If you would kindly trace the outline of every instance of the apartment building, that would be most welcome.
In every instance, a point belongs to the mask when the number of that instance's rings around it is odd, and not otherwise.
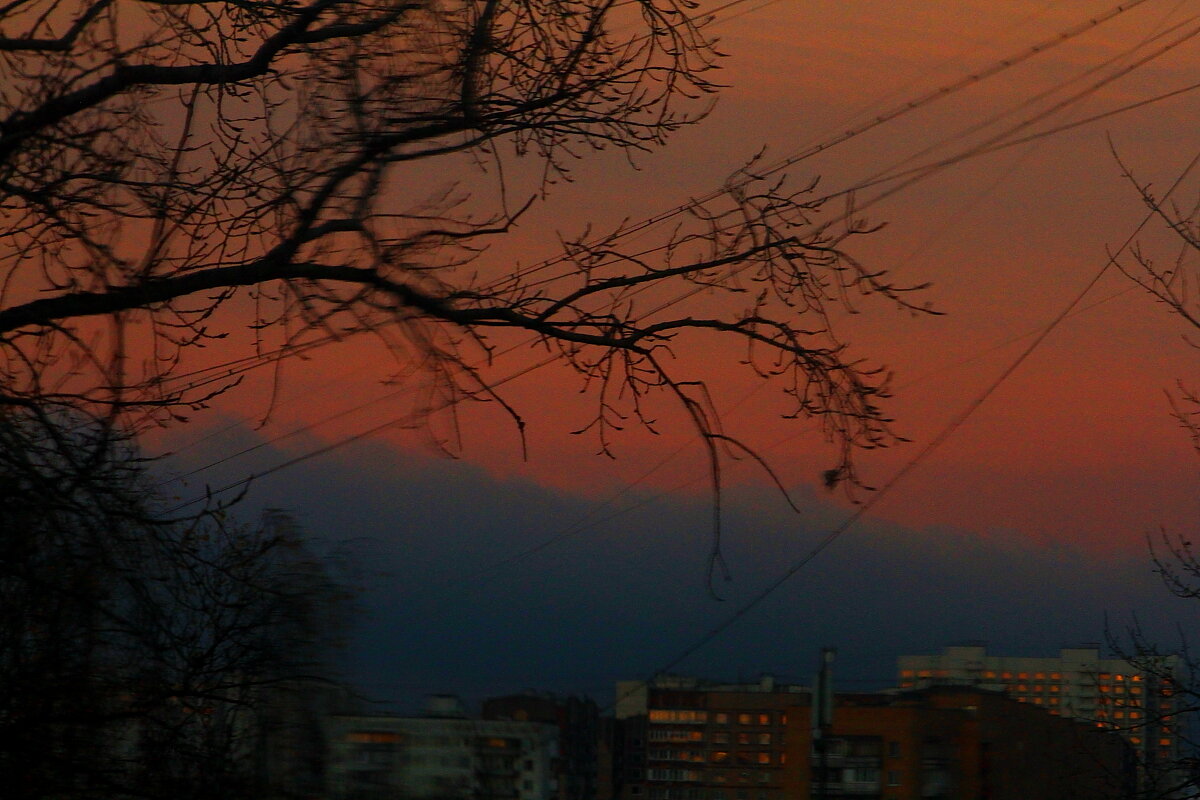
[[[405,717],[385,715],[332,716],[327,720],[329,797],[339,800],[393,800],[397,797],[448,800],[554,800],[556,793],[552,764],[556,755],[558,732],[554,726],[532,722],[470,719],[451,698],[435,698],[424,717]]]
[[[1135,775],[1127,743],[1085,723],[1053,716],[999,693],[967,686],[933,686],[926,689],[874,694],[836,694],[833,718],[823,755],[815,745],[805,708],[795,711],[787,731],[788,763],[783,785],[786,798],[851,798],[885,800],[957,800],[961,798],[988,798],[992,800],[1116,800],[1128,796]]]
[[[527,692],[520,694],[486,699],[483,703],[481,717],[486,720],[507,720],[537,722],[554,726],[558,732],[557,756],[552,764],[557,790],[556,800],[595,800],[597,795],[598,763],[601,729],[599,709],[594,701],[586,697]]]
[[[1127,743],[1088,724],[1052,715],[997,692],[966,686],[932,686],[926,689],[869,694],[836,694],[823,750],[814,742],[811,694],[807,687],[780,685],[768,677],[756,684],[718,684],[674,676],[647,684],[619,683],[613,796],[622,800],[782,800],[852,798],[863,800],[947,800],[981,797],[998,800],[1117,800],[1129,788],[1132,761]]]
[[[1062,649],[1056,658],[990,656],[982,644],[946,647],[941,654],[922,656],[911,655],[898,658],[899,684],[901,688],[917,688],[941,684],[968,685],[1003,692],[1023,703],[1042,707],[1052,715],[1088,721],[1098,727],[1119,731],[1147,764],[1174,762],[1178,757],[1178,735],[1174,686],[1178,682],[1170,677],[1178,667],[1177,657],[1163,657],[1163,668],[1146,675],[1125,660],[1101,657],[1097,645]]]
[[[649,685],[642,682],[622,682],[617,685],[616,717],[620,730],[614,761],[614,797],[633,800],[785,800],[783,772],[787,764],[786,738],[789,709],[809,704],[808,688],[777,683],[767,675],[755,683],[724,684],[668,675]]]

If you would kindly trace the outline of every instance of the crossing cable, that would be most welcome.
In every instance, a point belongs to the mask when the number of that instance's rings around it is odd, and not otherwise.
[[[1008,139],[1012,134],[1021,131],[1087,97],[1103,86],[1129,74],[1136,69],[1197,37],[1200,33],[1198,26],[1131,64],[1107,76],[1049,108],[1012,126],[1005,131],[954,155],[894,173],[875,176],[852,186],[823,195],[816,202],[824,202],[841,197],[848,197],[863,189],[900,181],[870,198],[854,204],[838,215],[826,220],[813,229],[817,235],[835,225],[843,222],[946,168],[970,159],[1030,142],[1192,91],[1200,87],[1200,83],[1173,90],[1080,120],[1033,133],[1016,139]],[[640,258],[666,249],[669,245],[656,245],[632,254],[628,258]],[[526,288],[554,281],[563,276],[559,276],[528,284]]]
[[[285,345],[273,350],[169,376],[162,381],[168,383],[221,370],[226,371],[192,383],[183,390],[189,390],[237,375],[292,355],[302,354],[335,341],[368,332],[364,329],[353,329],[334,334],[323,334],[317,338],[301,344]],[[1092,115],[1016,138],[985,145],[959,156],[959,160],[991,154],[1082,127],[1199,90],[1200,81],[1096,113]],[[872,182],[858,185],[842,192],[855,191],[929,170],[943,164],[939,161],[926,163]],[[826,199],[833,199],[838,194],[829,194]],[[649,254],[654,251],[646,251],[637,255]]]
[[[1032,95],[1013,107],[985,118],[938,142],[922,148],[888,169],[878,172],[841,193],[857,191],[894,178],[897,170],[954,142],[965,139],[992,126],[1020,110],[1031,107],[1068,86],[1098,73],[1131,56],[1136,52],[1154,42],[1163,39],[1199,19],[1200,15],[1194,15],[1145,38],[1136,45],[1109,58],[1071,78]],[[1060,101],[1012,128],[975,147],[990,153],[987,147],[1064,109],[1151,61],[1165,54],[1196,36],[1198,29],[1193,29],[1186,34],[1092,84],[1083,90]],[[834,194],[823,199],[830,199],[841,195]],[[976,153],[974,148],[967,153]]]
[[[165,510],[163,514],[174,514],[197,504],[208,501],[217,496],[246,486],[256,479],[262,478],[375,435],[404,422],[408,415],[402,415],[352,435],[347,436],[284,461],[262,471],[232,482],[216,489],[208,489],[204,496],[194,498],[180,503]],[[558,360],[557,354],[552,354],[546,358],[492,382],[488,385],[499,386],[516,379]],[[452,398],[443,401],[440,406],[430,409],[431,412],[440,411],[453,406],[462,401],[464,395],[457,395]]]
[[[974,74],[918,98],[896,107],[890,112],[878,116],[865,127],[861,126],[845,133],[830,143],[815,146],[782,162],[778,165],[767,169],[767,174],[774,170],[780,169],[812,154],[847,140],[854,130],[862,132],[897,117],[902,113],[919,107],[940,98],[969,84],[986,78],[1040,52],[1044,52],[1052,45],[1057,44],[1092,28],[1124,11],[1141,4],[1144,0],[1136,0],[1136,2],[1119,5],[1105,14],[1075,26],[1071,29],[1063,32],[1053,39],[1032,46],[1023,51],[1021,55],[993,64],[990,68]],[[900,174],[906,175],[914,172],[914,177],[908,181],[871,200],[868,204],[873,204],[899,191],[936,170],[965,159],[977,154],[973,149],[952,159],[945,159],[932,165],[926,165]],[[186,391],[221,380],[226,380],[234,375],[241,373],[294,353],[288,352],[288,348],[281,348],[271,355],[278,354],[276,358],[240,366],[236,369],[227,370],[223,373],[210,375],[201,381],[195,382],[189,387],[185,387]],[[994,144],[996,139],[1002,139],[1013,131],[1020,130],[1077,99],[1098,88],[1100,83],[1089,90],[1056,106],[1051,110],[1032,120],[1027,120],[1009,131],[984,144]],[[1132,65],[1124,70],[1117,76],[1111,76],[1106,80],[1111,81],[1145,63],[1152,58],[1157,56],[1177,45],[1188,37],[1183,38]],[[296,352],[301,352],[317,348],[338,338],[334,333],[297,347],[302,348]],[[654,313],[697,293],[700,289],[694,289],[661,306],[650,313]],[[227,457],[207,466],[213,466],[239,456],[249,451],[244,451]],[[632,232],[642,226],[652,224],[663,216],[659,215],[630,230]],[[731,7],[746,0],[735,0],[720,7],[718,11]],[[333,416],[339,417],[364,407],[360,406],[353,409],[349,409]],[[497,288],[502,285],[504,281],[515,279],[515,274],[502,279],[498,284],[492,284]],[[867,183],[863,186],[873,185],[896,177],[890,178],[877,178],[874,183]],[[679,208],[685,209],[705,200],[693,200],[688,204]],[[644,251],[637,255],[645,255],[663,248],[659,247]],[[833,220],[825,223],[820,229],[824,229],[838,221]],[[828,196],[826,199],[846,193],[853,190],[843,190],[842,192]],[[353,335],[363,331],[348,331],[342,337]],[[378,400],[393,396],[400,392],[391,392]],[[531,274],[534,269],[527,269],[522,274]],[[282,438],[295,434],[298,430],[277,438]],[[193,471],[189,475],[207,468],[206,466]],[[711,193],[710,197],[718,196],[719,192]],[[861,205],[855,210],[860,210],[866,206]],[[1023,141],[1028,141],[1030,137],[1026,137]],[[249,357],[241,361],[249,361]],[[993,147],[992,150],[1001,148]],[[254,447],[249,450],[258,449]]]
[[[891,490],[951,437],[983,404],[1033,353],[1085,297],[1133,243],[1148,223],[1158,215],[1152,208],[1117,250],[1108,252],[1106,262],[1087,283],[1008,366],[931,440],[848,517],[824,536],[819,542],[775,579],[741,605],[729,616],[652,673],[645,683],[669,671],[722,634],[748,614],[803,569],[861,519],[869,511],[889,494]],[[1165,202],[1200,162],[1199,152],[1191,160],[1164,195],[1160,202]]]
[[[1078,125],[1073,123],[1018,139],[1009,139],[1012,134],[1020,132],[1091,95],[1101,88],[1126,76],[1135,70],[1200,36],[1200,26],[1195,26],[1164,45],[1038,113],[981,142],[957,154],[896,173],[875,176],[852,187],[825,195],[821,200],[825,201],[852,194],[863,189],[897,181],[901,181],[858,206],[856,210],[867,208],[944,168],[981,155],[1041,138]],[[1197,83],[1184,88],[1156,96],[1153,100],[1161,100],[1196,88]],[[1146,100],[1120,108],[1121,111],[1146,105]],[[1112,115],[1112,111],[1086,119],[1086,123]],[[822,224],[819,231],[838,221],[834,220]]]
[[[972,154],[977,155],[996,152],[1040,139],[1154,103],[1200,89],[1200,82],[1144,99],[1079,120],[1016,139],[988,145]],[[325,423],[401,393],[403,391],[393,391],[374,400],[317,421],[193,470],[186,474],[162,483],[166,483],[192,475],[246,454],[267,445]],[[175,450],[179,452],[241,424],[235,422]],[[650,313],[655,313],[674,303],[699,293],[703,287],[697,287],[676,298],[671,302],[662,304]],[[933,169],[936,165],[927,164],[904,172],[900,176],[917,175]],[[302,346],[315,349],[334,340],[334,336],[329,335]],[[281,358],[288,354],[288,348],[280,348],[269,355]],[[239,371],[245,371],[270,362],[264,362],[243,367]],[[520,344],[499,353],[503,355],[520,346]],[[343,337],[360,333],[365,331],[346,332]],[[225,379],[236,372],[220,375],[220,379]],[[644,255],[652,251],[637,254]],[[878,202],[877,198],[870,203]]]
[[[923,108],[970,86],[987,80],[1030,59],[1047,52],[1149,1],[1147,0],[1130,0],[1024,48],[977,71],[890,108],[863,123],[851,127],[832,137],[804,148],[774,163],[754,170],[756,175],[770,176],[914,111]],[[719,197],[725,189],[719,188],[670,209],[663,211],[627,226],[623,226],[613,233],[614,238],[634,234],[659,224]],[[507,281],[518,281],[531,274],[561,263],[566,259],[567,255],[556,255],[517,271],[507,277]],[[497,288],[504,288],[502,282]]]
[[[693,477],[668,489],[664,489],[599,515],[676,458],[698,440],[690,439],[672,450],[639,476],[625,483],[616,491],[552,535],[500,560],[482,567],[469,576],[452,580],[442,587],[442,596],[434,598],[435,602],[443,602],[451,591],[468,584],[475,586],[502,568],[522,561],[553,546],[582,534],[596,527],[697,483],[704,478]],[[986,195],[995,190],[1032,152],[1032,148],[1017,159],[1005,172],[968,204],[960,209],[950,224],[954,224]],[[775,441],[761,450],[764,454],[813,432],[808,426]],[[766,383],[758,382],[751,391],[744,394],[726,411],[721,414],[723,418],[733,414],[764,387]],[[956,367],[969,363],[996,349],[1023,338],[1027,333],[1008,339],[951,366]],[[934,243],[950,226],[948,225],[913,249],[902,261],[906,262]],[[936,370],[898,385],[897,390],[917,384],[940,370]],[[1088,307],[1109,301],[1110,297]],[[1136,287],[1128,287],[1123,293]]]
[[[1118,5],[1097,16],[1064,30],[982,70],[895,106],[861,125],[852,127],[832,138],[806,148],[755,174],[769,175],[833,147],[907,113],[930,104],[970,85],[988,78],[1093,29],[1117,16],[1142,4],[1148,0],[1134,0]],[[719,189],[617,231],[613,235],[623,237],[646,229],[719,196],[723,190]],[[563,262],[567,256],[558,254],[522,270],[517,270],[490,284],[491,291],[501,291],[506,283]],[[223,375],[212,377],[186,388],[192,389],[238,374],[259,365],[249,365]],[[334,333],[297,347],[316,348],[338,338]],[[713,15],[749,0],[732,0],[709,12]],[[213,371],[257,356],[207,368],[199,372]],[[176,380],[196,373],[186,373],[167,380]],[[348,331],[341,336],[354,335],[360,331]],[[276,353],[291,355],[282,348]]]
[[[707,478],[694,477],[644,496],[598,517],[600,512],[627,494],[679,455],[696,440],[690,440],[677,448],[639,476],[625,485],[566,527],[519,552],[482,567],[467,577],[454,579],[443,586],[441,595],[433,600],[441,601],[449,597],[451,590],[457,591],[466,586],[478,587],[499,569],[518,563],[551,547],[653,503],[694,485]],[[1039,334],[1040,328],[1006,338],[955,362],[935,368],[897,386],[902,389],[920,384],[943,372],[969,365],[1011,344]],[[1139,287],[1132,285],[1074,310],[1068,317],[1073,317],[1126,295]],[[814,431],[805,429],[790,434],[775,441],[763,448],[765,454]],[[436,613],[438,609],[434,608],[425,613]]]

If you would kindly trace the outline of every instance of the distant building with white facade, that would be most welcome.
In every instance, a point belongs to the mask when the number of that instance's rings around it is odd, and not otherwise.
[[[1178,757],[1178,732],[1175,718],[1174,680],[1169,677],[1177,669],[1178,657],[1168,656],[1162,658],[1163,668],[1146,675],[1124,659],[1101,658],[1098,647],[1088,646],[1061,649],[1059,657],[1040,658],[991,656],[983,645],[947,646],[940,655],[902,656],[898,659],[900,688],[918,688],[941,684],[968,685],[1002,691],[1020,701],[1044,707],[1051,714],[1094,722],[1097,726],[1120,731],[1147,763],[1170,763]]]
[[[393,800],[398,797],[437,800],[552,800],[556,792],[552,762],[556,757],[558,730],[552,725],[528,722],[467,719],[458,705],[443,696],[421,718],[382,715],[330,717],[327,730],[329,751],[328,778],[330,797],[342,800]]]

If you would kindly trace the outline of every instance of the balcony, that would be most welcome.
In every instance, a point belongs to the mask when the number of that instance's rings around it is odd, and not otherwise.
[[[830,796],[840,795],[855,796],[878,796],[881,791],[881,783],[877,781],[848,781],[844,782],[829,782],[825,788]],[[814,797],[819,795],[819,784],[813,783],[811,791]]]

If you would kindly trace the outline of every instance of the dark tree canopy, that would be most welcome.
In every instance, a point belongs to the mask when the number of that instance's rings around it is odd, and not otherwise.
[[[703,347],[703,337],[731,338],[746,345],[746,365],[793,397],[796,415],[821,417],[844,454],[833,475],[850,479],[853,447],[886,445],[892,437],[878,399],[886,393],[885,375],[851,357],[829,327],[829,310],[863,292],[908,306],[902,291],[846,253],[848,241],[868,228],[849,210],[827,215],[809,185],[796,190],[747,166],[709,197],[682,207],[651,243],[627,240],[630,228],[566,240],[561,257],[523,269],[490,260],[488,243],[516,226],[531,204],[544,202],[575,160],[596,149],[648,150],[704,114],[718,55],[687,0],[314,0],[11,1],[0,10],[0,399],[11,405],[52,404],[165,419],[176,410],[203,405],[213,388],[189,389],[168,382],[195,348],[234,329],[253,327],[263,352],[369,330],[385,339],[403,363],[425,370],[449,396],[489,397],[495,393],[480,372],[504,330],[518,330],[581,374],[598,402],[593,426],[602,436],[629,416],[642,418],[643,398],[659,391],[681,403],[712,446],[727,441],[695,375],[679,374],[672,347]],[[455,190],[429,176],[462,176]],[[540,175],[532,184],[506,175]]]
[[[242,796],[303,785],[302,777],[267,774],[259,767],[268,749],[303,725],[315,689],[329,688],[336,673],[331,660],[351,595],[334,562],[315,556],[298,526],[288,516],[272,511],[256,525],[240,524],[215,513],[180,522],[163,521],[158,501],[131,444],[104,427],[79,420],[51,427],[21,411],[0,417],[0,769],[6,798],[209,798]]]

